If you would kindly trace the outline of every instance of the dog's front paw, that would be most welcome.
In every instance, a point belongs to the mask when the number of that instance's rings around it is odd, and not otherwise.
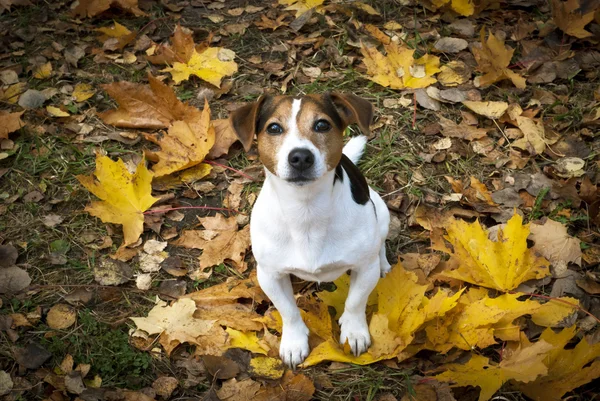
[[[279,353],[282,361],[288,368],[295,369],[298,364],[302,363],[309,353],[308,335],[309,333],[308,329],[304,324],[300,325],[284,328],[280,345]]]
[[[354,356],[358,356],[367,351],[367,350],[371,344],[370,335],[366,321],[366,317],[364,315],[360,316],[356,316],[343,314],[340,318],[339,321],[341,325],[341,330],[340,343],[343,345],[347,340]]]

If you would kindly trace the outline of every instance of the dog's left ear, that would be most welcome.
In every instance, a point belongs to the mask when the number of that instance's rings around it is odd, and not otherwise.
[[[357,123],[364,135],[369,135],[371,131],[369,127],[373,119],[374,109],[370,102],[360,97],[353,94],[347,94],[331,93],[330,95],[331,99],[338,110],[345,124],[348,125],[353,123]]]
[[[257,125],[261,108],[267,96],[268,95],[262,95],[257,101],[245,105],[233,111],[230,115],[230,121],[235,133],[246,151],[250,150],[254,136],[256,135]]]

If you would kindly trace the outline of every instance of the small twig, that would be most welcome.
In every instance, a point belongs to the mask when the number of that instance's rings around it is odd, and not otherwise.
[[[249,179],[254,182],[255,180],[254,178],[246,174],[241,171],[226,165],[213,161],[208,160],[204,160],[203,162],[211,165],[215,165],[224,168],[235,172],[243,176],[244,177]]]
[[[150,21],[140,29],[139,29],[137,34],[136,37],[140,35],[147,27],[156,22],[159,21],[167,19],[171,19],[173,17],[168,16],[167,17],[163,17],[155,19],[153,19]]]
[[[143,290],[136,288],[121,287],[104,285],[92,284],[69,284],[53,285],[47,284],[49,285],[33,285],[28,288],[31,289],[59,288],[67,287],[72,288],[82,287],[89,288],[97,288],[104,289],[102,288],[118,289],[137,292],[154,292],[149,290]],[[155,292],[157,295],[161,295],[175,300],[180,299],[171,295],[160,292]]]
[[[196,209],[207,210],[222,211],[226,211],[230,213],[241,213],[237,210],[228,208],[224,208],[205,206],[187,206],[185,207],[178,207],[161,209],[157,209],[149,210],[143,213],[144,215],[149,214],[156,214],[170,211],[186,209]]]
[[[417,102],[416,93],[417,92],[413,91],[413,101],[414,105],[413,112],[412,125],[412,129],[415,129],[416,125],[417,104]]]

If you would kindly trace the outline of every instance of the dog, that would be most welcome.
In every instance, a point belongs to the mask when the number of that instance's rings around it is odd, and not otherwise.
[[[390,216],[386,205],[379,195],[369,187],[365,178],[356,166],[364,151],[367,140],[366,136],[353,137],[344,147],[343,134],[348,125],[356,123],[364,134],[368,134],[373,115],[372,103],[352,94],[325,93],[320,95],[306,95],[301,97],[264,95],[255,102],[240,107],[231,114],[230,121],[235,132],[247,152],[251,148],[254,137],[257,136],[259,158],[265,168],[265,181],[251,213],[250,228],[253,253],[257,262],[257,275],[259,284],[281,315],[283,327],[279,353],[282,360],[288,367],[294,368],[309,355],[308,331],[295,301],[290,276],[294,275],[304,280],[323,282],[333,281],[347,272],[351,272],[350,286],[343,313],[339,320],[341,327],[340,344],[348,343],[353,354],[358,356],[369,348],[371,342],[366,316],[367,299],[377,283],[391,268],[386,256],[385,242],[388,232]]]

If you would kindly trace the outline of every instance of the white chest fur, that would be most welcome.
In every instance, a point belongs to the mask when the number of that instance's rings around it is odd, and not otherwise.
[[[261,269],[276,274],[293,274],[303,279],[313,281],[333,281],[348,270],[355,269],[362,263],[368,265],[373,257],[378,255],[386,234],[389,220],[385,206],[377,194],[371,191],[374,201],[363,205],[356,203],[352,198],[348,184],[344,185],[343,181],[334,183],[334,172],[332,171],[318,181],[301,187],[291,185],[268,173],[262,190],[253,209],[251,221],[251,232],[254,255]],[[378,201],[384,206],[377,217],[376,209],[382,208]],[[378,217],[384,220],[378,222]]]

